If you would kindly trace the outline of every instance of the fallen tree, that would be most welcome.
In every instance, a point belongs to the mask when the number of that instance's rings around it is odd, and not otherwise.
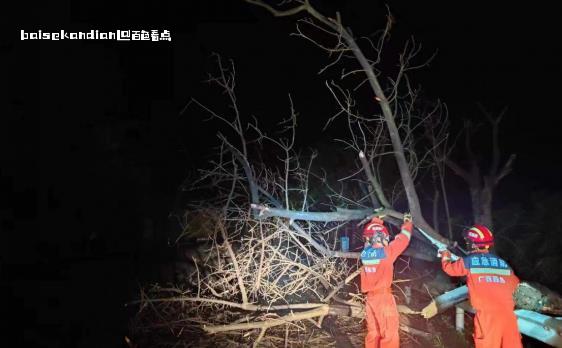
[[[198,334],[199,345],[221,342],[223,346],[246,344],[270,346],[289,345],[296,340],[326,345],[337,338],[328,336],[321,323],[326,316],[344,317],[357,345],[362,339],[363,297],[353,279],[359,273],[358,250],[343,251],[338,238],[345,227],[357,235],[364,222],[376,215],[384,215],[387,222],[397,225],[403,216],[393,206],[404,199],[412,214],[415,226],[422,229],[432,238],[452,247],[456,244],[439,234],[424,218],[416,188],[416,180],[422,171],[431,169],[447,150],[447,131],[434,131],[430,142],[421,140],[420,129],[448,127],[445,108],[439,103],[425,114],[420,114],[418,108],[419,92],[410,85],[406,73],[421,66],[411,63],[420,49],[411,42],[399,56],[399,68],[396,76],[386,78],[387,87],[380,84],[381,73],[376,70],[390,27],[386,28],[373,46],[374,59],[367,58],[337,13],[334,19],[321,14],[307,1],[279,10],[261,1],[245,0],[250,4],[263,7],[276,16],[308,15],[298,23],[329,35],[335,43],[331,48],[313,39],[297,27],[297,34],[313,42],[337,58],[325,68],[350,57],[360,68],[342,73],[342,78],[360,75],[365,77],[358,84],[370,87],[374,101],[368,116],[360,113],[350,91],[332,81],[326,84],[339,110],[327,122],[327,126],[343,117],[349,128],[349,140],[342,141],[346,149],[356,160],[357,167],[341,180],[359,185],[365,193],[362,197],[332,187],[328,179],[310,170],[316,155],[312,154],[305,163],[294,147],[296,134],[297,117],[291,97],[289,116],[281,122],[284,132],[281,137],[272,137],[262,131],[256,121],[244,123],[236,98],[234,68],[225,65],[217,55],[218,74],[209,78],[209,82],[218,86],[228,98],[232,114],[223,115],[193,98],[190,105],[206,111],[210,118],[223,124],[228,131],[219,133],[220,146],[217,158],[187,190],[207,190],[206,200],[186,206],[187,211],[206,210],[214,228],[209,233],[208,257],[202,262],[195,262],[195,269],[189,275],[196,287],[184,284],[158,285],[142,290],[140,300],[133,302],[141,306],[132,330],[138,335],[156,330],[171,332],[175,338],[174,343],[188,345],[188,337]],[[399,273],[408,271],[409,279],[399,279],[394,286],[404,303],[412,301],[412,306],[401,305],[403,333],[413,340],[433,336],[409,324],[408,314],[413,317],[423,313],[412,308],[419,306],[401,282],[418,281],[427,276],[410,267],[410,259],[404,258],[397,266]],[[454,296],[432,302],[436,314],[467,299],[465,290],[455,290]],[[435,249],[413,246],[408,251],[410,256],[423,261],[435,261]],[[394,163],[399,178],[395,184],[383,184],[379,169]],[[312,184],[322,187],[327,194],[320,201],[329,208],[311,210],[312,205],[320,206],[309,194]],[[279,159],[279,166],[265,165],[262,156],[266,152]],[[420,233],[413,233],[419,242],[428,242]],[[188,223],[184,233],[189,234]]]
[[[249,339],[238,342],[268,345],[277,336],[267,336],[266,333],[280,326],[295,325],[302,328],[303,321],[320,329],[324,317],[328,315],[347,317],[355,321],[363,319],[363,298],[353,281],[359,272],[357,260],[349,262],[333,256],[326,256],[305,241],[301,241],[297,230],[293,229],[282,218],[255,219],[245,210],[235,211],[229,208],[229,219],[219,214],[207,216],[215,227],[206,259],[189,277],[195,278],[196,287],[176,285],[167,287],[156,285],[142,292],[140,299],[131,303],[141,306],[134,325],[138,337],[145,330],[153,336],[160,328],[173,333],[182,342],[201,330],[209,334],[238,332]],[[326,231],[318,226],[310,225],[301,231],[314,238]],[[421,331],[403,324],[403,329],[413,335],[424,335]],[[417,312],[402,304],[399,309],[402,314],[413,314]],[[342,290],[346,290],[351,296],[341,297]],[[248,336],[254,329],[260,332]],[[224,337],[213,338],[223,342]]]

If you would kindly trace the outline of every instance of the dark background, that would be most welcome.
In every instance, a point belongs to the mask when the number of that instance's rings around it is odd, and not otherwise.
[[[243,115],[255,115],[267,129],[287,113],[289,92],[299,113],[299,146],[317,145],[338,135],[337,129],[320,132],[326,118],[333,114],[333,102],[324,85],[325,76],[316,74],[329,58],[306,41],[288,35],[294,31],[294,19],[275,19],[264,11],[237,1],[186,1],[175,3],[139,1],[117,6],[110,2],[70,2],[23,6],[7,13],[0,50],[2,57],[2,164],[0,175],[2,191],[2,251],[0,259],[3,297],[14,314],[8,319],[18,334],[15,345],[80,347],[121,346],[129,312],[122,305],[134,297],[138,284],[149,277],[146,254],[160,257],[170,228],[167,214],[178,207],[177,188],[193,169],[203,166],[216,142],[217,124],[203,122],[203,114],[193,109],[179,114],[192,96],[220,109],[226,105],[226,98],[202,83],[208,71],[215,71],[213,52],[234,60],[237,72],[237,94]],[[494,112],[509,107],[500,135],[504,151],[518,154],[513,173],[500,185],[496,205],[523,202],[533,191],[559,191],[561,168],[559,118],[561,42],[556,21],[562,13],[549,3],[494,5],[485,2],[453,3],[393,1],[388,4],[395,20],[389,52],[392,56],[411,34],[423,45],[422,58],[439,51],[429,66],[414,74],[414,81],[422,84],[427,97],[445,100],[456,127],[462,118],[483,119],[475,106],[478,101]],[[171,30],[172,42],[19,41],[20,29],[28,31],[87,30]],[[370,35],[383,27],[387,8],[382,1],[317,1],[318,8],[331,15],[337,8],[356,36]],[[158,246],[147,250],[146,239]]]

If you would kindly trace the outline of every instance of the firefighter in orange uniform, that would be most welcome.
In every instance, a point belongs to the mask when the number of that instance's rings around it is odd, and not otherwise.
[[[365,240],[365,247],[361,254],[361,259],[363,266],[361,274],[361,291],[366,293],[366,304],[365,308],[366,314],[367,332],[365,343],[365,348],[399,348],[399,316],[394,298],[391,291],[391,286],[393,279],[394,262],[409,244],[413,228],[410,214],[404,214],[404,222],[401,228],[401,232],[389,243],[390,236],[388,230],[384,225],[384,221],[377,217],[373,218],[365,227],[363,233]]]
[[[451,253],[447,250],[441,251],[442,267],[445,272],[452,276],[466,276],[470,302],[476,313],[474,319],[474,334],[475,348],[518,348],[522,347],[521,339],[514,310],[513,294],[519,283],[519,279],[505,261],[489,251],[494,242],[493,234],[488,228],[482,225],[476,225],[465,232],[465,238],[471,253],[467,256],[454,262],[451,259]]]

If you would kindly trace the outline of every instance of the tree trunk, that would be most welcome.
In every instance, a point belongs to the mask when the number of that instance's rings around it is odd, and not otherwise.
[[[490,180],[487,176],[484,180],[484,185],[480,191],[480,210],[481,208],[479,220],[474,221],[486,226],[491,229],[493,229],[492,211],[493,195],[493,187],[491,184]]]

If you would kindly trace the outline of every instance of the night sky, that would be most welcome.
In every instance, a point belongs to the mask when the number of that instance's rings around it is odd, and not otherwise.
[[[332,115],[334,104],[323,82],[335,73],[316,74],[329,61],[326,55],[307,41],[288,35],[294,31],[294,19],[276,19],[261,9],[234,1],[185,1],[177,3],[139,1],[115,8],[112,2],[49,4],[15,11],[0,43],[3,71],[2,124],[0,128],[3,158],[0,173],[3,201],[1,230],[8,240],[2,243],[0,262],[3,296],[14,313],[13,324],[22,331],[15,346],[33,342],[34,346],[81,347],[120,346],[128,322],[122,304],[130,300],[143,277],[139,269],[140,238],[150,219],[156,232],[170,228],[166,217],[178,204],[177,189],[188,174],[208,161],[216,141],[217,123],[203,122],[204,114],[193,107],[180,114],[192,96],[219,109],[226,106],[226,98],[203,82],[208,72],[215,70],[214,52],[235,62],[237,77],[237,94],[243,115],[255,115],[266,129],[287,115],[289,92],[299,113],[298,145],[307,149],[341,134],[336,129],[320,132],[327,117]],[[463,118],[484,121],[476,106],[477,101],[495,113],[508,106],[499,137],[506,154],[518,154],[513,173],[500,185],[497,200],[500,205],[515,201],[524,205],[526,196],[535,191],[559,191],[562,171],[559,112],[562,41],[557,30],[561,12],[552,4],[526,3],[492,7],[488,2],[430,2],[390,1],[389,6],[395,21],[388,53],[393,55],[410,35],[423,44],[422,58],[438,52],[431,64],[413,75],[413,80],[423,86],[425,97],[446,101],[452,121],[458,126]],[[170,30],[172,41],[146,42],[19,40],[21,31],[92,30]],[[344,22],[357,36],[370,35],[383,27],[386,13],[385,3],[377,1],[318,1],[318,8],[329,15],[339,8]]]

